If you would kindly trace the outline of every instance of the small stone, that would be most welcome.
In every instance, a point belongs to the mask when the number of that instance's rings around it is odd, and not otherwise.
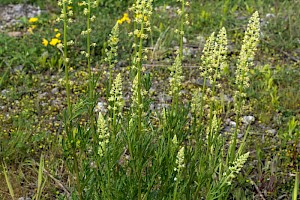
[[[53,88],[51,91],[52,94],[57,94],[59,91],[59,89],[57,88]]]
[[[251,124],[255,121],[255,117],[253,116],[245,116],[243,117],[242,118],[242,122],[246,124],[247,125]]]
[[[270,13],[267,13],[266,16],[266,18],[275,18],[275,15]]]
[[[107,109],[105,107],[105,103],[100,101],[101,102],[98,102],[95,108],[95,112],[99,112],[106,113],[107,111]]]
[[[18,198],[18,200],[31,200],[31,198],[25,197],[22,197]]]
[[[191,52],[190,49],[186,48],[184,48],[183,51],[183,56],[187,57],[185,56],[191,56]]]
[[[20,66],[16,66],[13,70],[15,72],[19,72],[23,70],[24,66],[22,65],[18,65]]]
[[[266,131],[266,133],[274,135],[278,132],[274,129],[270,129]]]
[[[233,102],[233,98],[225,94],[224,97],[224,101],[227,102]]]
[[[6,34],[10,37],[21,37],[23,35],[22,32],[14,31],[13,32],[9,32]]]
[[[203,86],[204,84],[204,79],[203,78],[199,78],[195,80],[194,79],[194,84],[198,86]],[[211,87],[210,81],[208,80],[206,80],[206,85],[207,87]]]
[[[225,126],[222,131],[224,133],[229,133],[233,131],[232,127],[230,126]]]
[[[151,103],[150,106],[150,110],[153,111],[154,111],[155,107],[153,103]]]
[[[38,99],[42,99],[46,97],[48,94],[48,92],[43,92],[45,93],[39,93],[38,95]]]
[[[1,91],[1,93],[4,97],[5,96],[9,93],[9,91],[5,89]]]
[[[229,124],[230,126],[235,127],[236,127],[236,122],[232,121],[230,121]]]

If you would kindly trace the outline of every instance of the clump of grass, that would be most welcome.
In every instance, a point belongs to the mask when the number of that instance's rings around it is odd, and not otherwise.
[[[185,8],[189,3],[180,0],[181,8],[177,11],[180,19],[180,27],[177,31],[179,38],[179,48],[173,65],[170,69],[170,93],[172,97],[172,107],[162,110],[160,121],[158,127],[151,119],[152,113],[146,102],[151,100],[146,96],[149,82],[144,73],[143,62],[147,60],[146,51],[143,46],[151,29],[150,22],[152,11],[152,1],[137,0],[131,9],[134,16],[134,31],[130,34],[133,38],[133,58],[131,67],[135,75],[132,84],[131,106],[128,112],[123,111],[124,102],[122,91],[122,81],[120,73],[112,82],[114,64],[116,63],[116,58],[118,39],[118,22],[113,29],[109,41],[105,60],[108,64],[108,84],[107,91],[108,111],[107,116],[100,112],[97,122],[97,128],[93,129],[93,100],[88,107],[89,122],[90,126],[82,127],[69,122],[69,127],[66,131],[67,135],[64,140],[66,145],[64,150],[66,155],[72,155],[68,159],[70,172],[75,174],[76,192],[80,199],[86,199],[95,196],[108,199],[123,198],[159,198],[167,197],[175,199],[203,197],[214,199],[218,197],[228,197],[230,185],[247,160],[249,153],[242,154],[244,145],[240,145],[237,156],[235,152],[236,142],[236,136],[232,137],[233,144],[227,153],[224,148],[226,143],[224,137],[219,135],[221,124],[217,103],[216,96],[221,85],[217,82],[221,77],[222,70],[227,66],[226,59],[227,42],[225,28],[221,29],[216,39],[213,33],[207,43],[202,57],[203,63],[201,70],[205,80],[209,80],[212,87],[210,88],[204,84],[202,90],[204,94],[202,99],[193,98],[192,110],[189,106],[184,106],[180,101],[181,83],[183,78],[182,72],[184,24],[188,24]],[[256,45],[257,23],[258,17],[256,12],[250,21],[242,49],[237,73],[238,81],[248,80],[247,70],[249,58],[253,59],[253,54]],[[87,32],[87,50],[90,46],[89,29],[89,20],[87,20],[88,27]],[[188,116],[191,109],[194,122],[189,127]],[[209,108],[208,121],[203,119],[205,108]],[[241,82],[239,92],[244,92],[245,82]],[[88,87],[88,94],[94,93],[94,87]],[[88,49],[85,57],[92,59]],[[77,104],[79,109],[84,105],[84,101]],[[224,159],[226,154],[230,156],[226,163]],[[90,62],[88,61],[86,66],[90,69]],[[121,191],[116,191],[112,188],[119,188]],[[236,98],[237,103],[242,99]],[[122,190],[125,186],[127,193]],[[94,79],[90,74],[89,79]],[[201,102],[199,107],[196,102]],[[86,13],[90,12],[88,7]]]

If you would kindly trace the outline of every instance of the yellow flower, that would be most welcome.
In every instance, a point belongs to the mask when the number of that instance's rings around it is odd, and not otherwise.
[[[62,42],[60,41],[62,40],[60,40],[56,38],[52,38],[51,42],[50,40],[50,45],[54,46]]]
[[[36,28],[36,25],[31,25],[31,28],[34,29]]]
[[[58,32],[59,31],[56,27],[54,30],[54,32]]]
[[[44,37],[42,40],[43,40],[42,43],[44,46],[47,46],[49,42],[48,43],[48,39],[47,41]]]
[[[61,33],[58,33],[54,36],[57,38],[59,38],[61,35]]]
[[[126,21],[128,24],[131,22],[130,18],[129,18],[127,13],[124,13],[123,17],[120,19],[116,21],[118,22],[116,23],[121,24]]]
[[[31,23],[37,22],[38,20],[38,18],[32,17],[34,18],[30,18],[29,21]]]

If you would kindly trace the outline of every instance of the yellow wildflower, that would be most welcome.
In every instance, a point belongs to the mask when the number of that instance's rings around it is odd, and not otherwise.
[[[54,46],[62,42],[60,41],[62,40],[60,40],[56,38],[52,38],[51,42],[50,40],[50,45]]]
[[[59,38],[61,35],[61,33],[58,33],[54,36],[57,38]]]
[[[120,19],[116,21],[118,22],[116,23],[121,24],[126,21],[128,24],[131,22],[130,18],[129,18],[127,13],[124,13],[123,17]]]
[[[42,40],[43,40],[42,43],[44,46],[47,46],[49,42],[48,43],[48,39],[47,41],[44,37]]]
[[[30,18],[29,21],[31,23],[37,22],[38,20],[38,18],[32,17],[34,18]]]
[[[54,30],[54,32],[58,32],[59,31],[56,27]]]

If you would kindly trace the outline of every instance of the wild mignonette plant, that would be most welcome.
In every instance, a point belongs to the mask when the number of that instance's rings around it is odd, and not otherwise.
[[[111,90],[113,77],[113,69],[116,63],[117,63],[117,59],[118,53],[117,55],[118,46],[119,38],[118,40],[119,34],[119,23],[116,23],[111,32],[108,42],[108,48],[105,50],[106,54],[105,62],[107,62],[109,74],[107,77],[108,77],[108,81],[107,92],[109,92]],[[106,73],[106,71],[104,68],[104,73]],[[109,93],[107,95],[107,97],[109,97]]]
[[[95,81],[91,69],[91,61],[92,57],[90,48],[94,46],[91,37],[91,22],[96,19],[91,14],[91,7],[98,3],[89,1],[79,3],[84,6],[83,13],[87,18],[87,29],[81,32],[87,39],[86,49],[81,53],[86,56],[89,75],[88,98],[81,100],[76,104],[71,105],[68,81],[67,30],[69,21],[65,6],[71,1],[60,1],[59,4],[63,9],[61,18],[64,22],[64,43],[59,47],[64,49],[62,54],[66,71],[66,83],[68,111],[65,120],[65,130],[66,134],[63,145],[67,164],[75,186],[72,195],[73,199],[199,199],[225,199],[229,197],[234,180],[246,163],[249,153],[244,152],[246,136],[236,152],[238,128],[231,138],[231,143],[228,150],[228,138],[220,133],[222,128],[222,119],[220,113],[219,93],[222,89],[221,81],[223,69],[228,66],[226,58],[227,44],[226,31],[223,27],[217,35],[213,33],[206,42],[201,59],[200,75],[203,80],[203,86],[195,90],[190,105],[181,104],[181,94],[183,77],[182,66],[184,45],[183,40],[185,28],[189,24],[186,6],[190,4],[183,0],[178,1],[181,5],[177,12],[180,22],[179,27],[175,31],[179,39],[179,47],[173,64],[170,68],[169,90],[172,100],[170,107],[155,111],[150,110],[148,92],[151,85],[151,76],[146,74],[143,63],[147,62],[147,49],[144,45],[150,36],[151,30],[152,0],[136,0],[126,18],[133,17],[133,31],[128,34],[133,40],[133,51],[131,67],[133,77],[130,91],[131,97],[124,101],[122,81],[132,78],[114,72],[118,54],[119,28],[122,24],[117,21],[109,36],[105,57],[105,70],[107,81],[106,92],[107,112],[101,111],[95,119],[94,114],[94,103],[97,95],[94,88]],[[238,121],[242,110],[246,103],[246,90],[249,84],[248,72],[253,63],[255,49],[257,45],[259,31],[258,14],[254,13],[249,23],[243,44],[236,71],[236,79],[235,108]],[[87,114],[89,122],[85,125],[79,125],[75,119],[83,114]],[[160,113],[154,116],[154,112]]]
[[[256,51],[259,40],[260,28],[259,17],[258,12],[255,12],[250,19],[248,25],[243,41],[242,46],[238,60],[237,65],[235,76],[236,77],[235,81],[236,89],[234,96],[235,101],[234,107],[236,115],[236,125],[234,134],[232,139],[232,143],[230,147],[229,160],[232,162],[235,158],[235,152],[237,140],[237,137],[240,121],[241,112],[247,107],[246,102],[246,90],[249,86],[249,70],[253,65],[254,56]]]

